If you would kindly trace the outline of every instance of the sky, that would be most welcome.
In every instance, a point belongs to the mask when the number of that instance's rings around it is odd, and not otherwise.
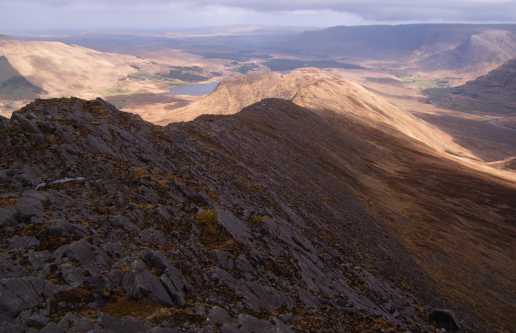
[[[295,1],[277,0],[86,0],[0,0],[0,33],[7,33],[49,31],[118,31],[175,30],[185,28],[191,28],[236,25],[303,26],[318,27],[383,23],[444,22],[516,22],[516,0],[299,0]]]

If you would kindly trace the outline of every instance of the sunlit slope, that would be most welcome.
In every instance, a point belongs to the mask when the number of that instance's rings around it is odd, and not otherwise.
[[[10,40],[0,40],[0,56],[5,57],[14,70],[31,83],[47,92],[41,97],[74,96],[88,98],[141,90],[146,88],[155,90],[159,88],[153,83],[131,80],[131,76],[137,73],[143,68],[152,70],[151,62],[131,56],[99,52],[91,49],[57,42],[24,41]]]
[[[167,114],[161,123],[188,121],[192,120],[204,114],[213,114],[222,115],[235,114],[245,107],[266,98],[280,98],[289,100],[301,106],[313,109],[330,111],[347,116],[377,128],[390,128],[395,129],[410,137],[423,142],[441,152],[451,152],[456,155],[470,157],[474,157],[471,153],[454,143],[451,137],[434,127],[408,113],[399,109],[383,98],[375,94],[358,84],[344,79],[336,73],[314,69],[304,69],[294,71],[288,74],[282,74],[269,72],[236,77],[223,81],[212,94],[190,105]]]

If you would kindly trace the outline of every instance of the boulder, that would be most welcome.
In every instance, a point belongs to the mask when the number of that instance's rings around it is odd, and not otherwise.
[[[32,190],[28,191],[24,192],[22,196],[18,200],[16,204],[16,211],[18,220],[24,222],[29,219],[33,217],[41,216],[44,208],[44,202],[49,198],[43,193]]]
[[[0,314],[13,318],[17,316],[23,311],[33,308],[44,303],[46,299],[54,294],[55,290],[47,281],[35,278],[14,278],[10,279],[4,279],[0,280]]]
[[[0,207],[0,226],[3,225],[12,225],[15,220],[16,211],[15,209],[10,207],[5,208]]]
[[[160,273],[160,280],[167,290],[176,305],[183,306],[185,302],[186,285],[185,280],[181,272],[172,265],[167,258],[157,251],[148,251],[143,255],[143,259],[147,264],[147,265]]]
[[[138,299],[149,298],[155,302],[167,306],[173,306],[175,303],[168,291],[158,277],[149,271],[145,263],[140,260],[135,260],[131,266],[131,271],[124,274],[122,281],[122,285],[125,291],[131,298]]]
[[[28,236],[14,236],[9,242],[9,248],[12,249],[19,249],[23,250],[30,249],[38,247],[40,243],[39,240],[34,237]]]

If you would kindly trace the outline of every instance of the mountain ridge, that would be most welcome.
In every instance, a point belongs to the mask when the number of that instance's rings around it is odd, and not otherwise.
[[[271,72],[264,72],[243,76],[236,76],[221,82],[214,92],[188,106],[176,110],[168,116],[164,116],[161,125],[173,122],[190,121],[204,114],[220,114],[225,115],[238,113],[241,109],[266,98],[280,98],[289,100],[299,105],[310,109],[334,111],[368,124],[368,126],[381,127],[385,129],[392,128],[429,145],[438,151],[444,152],[448,151],[468,159],[476,159],[473,154],[454,143],[452,138],[443,132],[408,113],[401,110],[383,98],[354,82],[343,79],[339,74],[329,71],[308,68],[294,71],[287,74],[282,74]]]
[[[112,329],[125,326],[140,332],[153,332],[160,327],[173,327],[192,332],[222,326],[229,330],[241,326],[251,330],[354,332],[409,329],[433,333],[428,316],[436,308],[452,308],[465,332],[511,329],[511,299],[504,295],[516,288],[510,271],[512,266],[510,238],[515,234],[514,185],[440,158],[433,150],[400,133],[388,133],[333,112],[309,110],[284,100],[266,99],[232,116],[204,116],[193,122],[160,127],[142,121],[140,117],[122,112],[101,100],[61,99],[35,102],[12,116],[0,133],[2,140],[0,219],[1,249],[10,249],[14,256],[0,255],[1,287],[6,293],[1,302],[23,297],[26,302],[3,303],[4,327],[24,327],[35,324],[54,327]],[[44,296],[12,293],[14,284],[45,290]],[[489,275],[490,286],[482,285]]]

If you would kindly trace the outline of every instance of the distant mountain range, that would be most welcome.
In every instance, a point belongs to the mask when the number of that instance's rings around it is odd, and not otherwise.
[[[460,69],[488,64],[500,64],[516,56],[516,25],[479,25],[457,24],[416,24],[412,25],[336,27],[316,31],[308,31],[291,38],[279,47],[284,51],[298,54],[322,57],[347,57],[359,59],[395,60],[408,59],[425,69]]]
[[[139,54],[146,51],[175,48],[202,55],[209,58],[218,58],[242,61],[258,58],[265,59],[274,54],[290,54],[298,57],[322,60],[341,59],[358,61],[369,60],[388,60],[425,70],[465,70],[482,68],[488,65],[499,65],[516,56],[516,25],[504,24],[408,24],[402,25],[342,26],[300,32],[295,30],[213,29],[207,34],[194,35],[185,33],[153,35],[137,35],[89,34],[63,37],[60,40],[104,51]]]
[[[512,60],[485,75],[458,87],[438,89],[431,89],[427,91],[431,101],[437,105],[466,112],[479,113],[484,113],[494,115],[516,115],[516,60]]]

